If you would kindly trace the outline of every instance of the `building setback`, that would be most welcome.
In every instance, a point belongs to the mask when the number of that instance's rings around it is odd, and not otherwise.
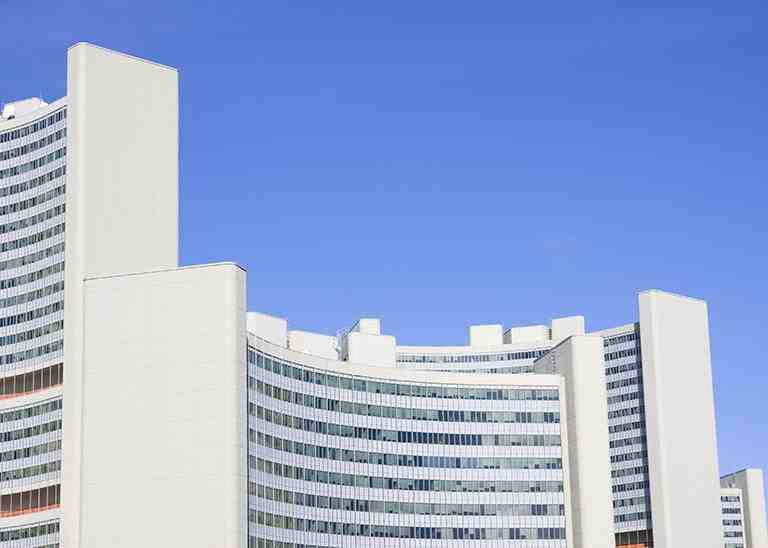
[[[719,479],[706,302],[656,290],[640,292],[635,323],[589,333],[581,316],[554,319],[550,324],[503,329],[501,325],[471,325],[467,346],[403,346],[382,331],[378,319],[364,319],[332,336],[289,329],[287,320],[246,310],[246,272],[232,263],[178,266],[178,72],[174,69],[81,42],[68,50],[67,97],[48,104],[37,98],[6,104],[0,123],[0,547],[93,548],[150,546],[292,548],[368,546],[518,546],[522,548],[694,547],[767,548],[762,473],[751,468]]]

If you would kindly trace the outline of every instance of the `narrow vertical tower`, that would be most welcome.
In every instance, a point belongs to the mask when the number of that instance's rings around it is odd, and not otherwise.
[[[568,493],[573,543],[574,548],[613,548],[615,544],[610,473],[608,416],[603,351],[603,338],[596,336],[577,335],[568,337],[535,363],[535,371],[541,373],[556,373],[564,377],[567,422],[565,427],[569,484]]]
[[[67,236],[65,278],[65,381],[67,401],[64,412],[64,507],[62,537],[65,545],[74,548],[80,547],[83,431],[83,325],[84,281],[90,277],[177,266],[178,110],[178,75],[174,69],[80,42],[68,50],[68,170],[69,182],[66,203]]]
[[[712,376],[710,358],[708,317],[706,303],[697,299],[651,290],[639,294],[639,308],[650,485],[655,548],[678,548],[684,546],[715,548],[721,546],[718,470]]]
[[[245,547],[245,289],[244,272],[232,263],[178,269],[178,75],[175,69],[87,44],[77,44],[68,51],[69,189],[66,197],[65,388],[62,499],[62,544],[68,548],[133,547],[142,545],[238,548]],[[141,526],[126,525],[126,517]]]

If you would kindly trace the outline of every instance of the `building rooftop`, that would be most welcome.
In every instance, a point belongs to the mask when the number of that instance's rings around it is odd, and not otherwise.
[[[0,116],[0,120],[11,120],[17,117],[23,116],[48,105],[49,104],[39,97],[33,97],[25,99],[7,103],[4,104]]]

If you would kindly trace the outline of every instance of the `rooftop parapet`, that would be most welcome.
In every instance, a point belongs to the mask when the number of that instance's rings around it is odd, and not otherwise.
[[[18,117],[24,116],[48,105],[44,100],[38,97],[33,97],[4,104],[0,116],[0,120],[11,120]]]

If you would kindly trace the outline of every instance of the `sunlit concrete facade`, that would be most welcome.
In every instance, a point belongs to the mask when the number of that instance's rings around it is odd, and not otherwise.
[[[67,97],[49,104],[34,98],[4,105],[0,124],[0,548],[85,548],[150,546],[296,548],[367,546],[517,546],[522,548],[715,547],[742,537],[746,547],[765,548],[765,513],[761,474],[753,469],[718,479],[707,308],[703,301],[654,290],[640,293],[634,322],[590,333],[582,316],[558,318],[545,325],[505,328],[500,325],[470,325],[468,344],[459,346],[402,346],[371,317],[331,335],[292,330],[285,319],[246,310],[246,272],[232,263],[180,267],[178,263],[178,75],[175,69],[82,43],[68,51]],[[738,490],[740,519],[726,518],[728,506]]]

